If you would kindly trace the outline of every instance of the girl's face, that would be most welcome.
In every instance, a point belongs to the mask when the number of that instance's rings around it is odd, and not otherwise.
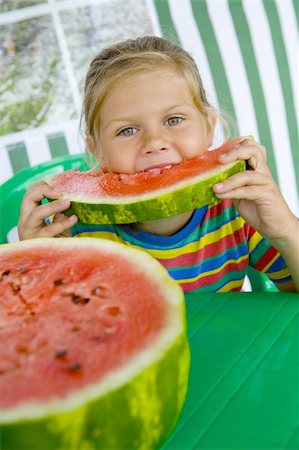
[[[207,118],[196,108],[186,82],[174,70],[159,70],[146,74],[140,74],[132,80],[126,80],[119,86],[115,87],[105,101],[100,114],[100,127],[98,131],[98,137],[93,150],[102,167],[105,166],[110,172],[133,174],[140,171],[146,171],[159,172],[159,168],[173,165],[200,155],[205,152],[212,143],[214,127],[214,113]]]

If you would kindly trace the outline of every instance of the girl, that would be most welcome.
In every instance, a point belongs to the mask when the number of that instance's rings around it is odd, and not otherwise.
[[[69,201],[59,201],[59,193],[42,181],[29,189],[22,203],[19,224],[19,239],[40,237],[79,236],[92,236],[115,240],[141,249],[156,257],[186,292],[212,291],[217,292],[241,289],[248,265],[266,273],[281,290],[299,290],[298,259],[298,223],[279,191],[266,164],[265,148],[252,140],[245,140],[222,157],[220,162],[227,163],[239,158],[247,160],[251,169],[233,176],[213,188],[219,200],[213,204],[166,219],[145,221],[127,226],[107,225],[87,225],[79,222],[76,216],[67,218],[61,213],[69,207]],[[151,36],[122,42],[103,50],[91,63],[86,79],[83,112],[85,122],[87,146],[100,165],[113,172],[131,174],[141,171],[157,172],[161,169],[198,156],[207,151],[212,144],[217,116],[215,110],[208,102],[195,62],[187,52],[162,38]],[[52,203],[40,204],[43,197],[54,199]],[[44,220],[54,213],[54,221],[50,224]]]

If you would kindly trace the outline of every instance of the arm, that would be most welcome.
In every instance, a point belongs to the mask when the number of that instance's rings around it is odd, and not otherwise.
[[[283,291],[295,291],[299,292],[299,221],[298,223],[295,217],[291,222],[289,228],[289,232],[284,239],[275,239],[269,240],[271,243],[279,252],[284,259],[290,271],[292,277],[293,285],[292,282],[277,285],[278,288]]]
[[[78,220],[76,216],[72,216],[68,218],[61,213],[70,206],[69,200],[59,200],[60,194],[56,192],[46,182],[40,182],[31,186],[25,194],[21,207],[18,227],[18,231],[20,240],[42,237],[50,237],[71,236],[71,231],[70,229]],[[45,219],[53,214],[54,216],[53,222],[50,224],[46,224]],[[41,204],[41,201],[46,197],[54,201],[49,203]]]
[[[284,259],[290,271],[293,281],[276,286],[282,290],[294,290],[299,291],[299,224],[287,204],[274,180],[266,163],[266,151],[264,147],[251,140],[245,140],[242,144],[237,146],[220,159],[220,162],[227,163],[239,159],[246,159],[251,169],[241,173],[234,175],[222,183],[215,185],[213,189],[219,199],[231,198],[242,217],[274,246]]]

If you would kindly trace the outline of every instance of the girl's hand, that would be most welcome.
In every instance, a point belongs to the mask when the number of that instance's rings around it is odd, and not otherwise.
[[[40,182],[31,186],[25,194],[21,207],[18,228],[19,236],[20,240],[42,237],[52,237],[71,236],[71,232],[70,228],[77,222],[78,218],[74,215],[68,218],[61,213],[70,207],[70,200],[60,200],[58,199],[61,194],[54,191],[54,189],[44,182]],[[52,223],[48,225],[45,223],[45,219],[54,214],[54,218]],[[46,197],[54,201],[43,204],[40,202]]]
[[[297,228],[296,218],[292,213],[273,179],[269,169],[266,163],[266,148],[252,140],[246,139],[218,159],[222,163],[228,163],[240,159],[247,160],[250,170],[233,175],[221,183],[215,185],[213,189],[218,198],[223,199],[229,198],[233,200],[235,207],[248,224],[249,224],[270,241],[272,244],[282,242],[290,236]]]

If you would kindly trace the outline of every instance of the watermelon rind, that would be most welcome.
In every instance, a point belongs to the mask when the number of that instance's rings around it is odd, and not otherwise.
[[[152,220],[170,217],[213,203],[218,200],[212,189],[215,184],[223,181],[229,177],[237,173],[245,170],[246,165],[244,160],[237,160],[236,162],[217,167],[207,173],[194,177],[190,180],[186,180],[176,183],[175,187],[171,186],[164,188],[138,196],[126,196],[126,198],[115,198],[109,197],[89,198],[82,196],[66,195],[62,195],[62,198],[68,198],[71,202],[70,208],[63,213],[69,216],[76,214],[80,221],[87,224],[122,224],[135,223],[144,220]]]
[[[28,402],[0,412],[1,436],[1,449],[81,449],[154,449],[160,447],[174,427],[182,408],[187,391],[190,361],[190,353],[186,330],[184,297],[181,289],[158,262],[145,253],[115,242],[92,238],[77,240],[66,238],[55,239],[43,238],[0,246],[0,255],[20,249],[24,251],[33,249],[49,251],[53,248],[86,250],[90,246],[94,248],[98,246],[104,251],[110,252],[133,259],[136,266],[149,273],[157,282],[165,299],[169,312],[166,326],[150,344],[118,370],[109,374],[100,382],[69,393],[63,398],[54,398],[50,401]]]

